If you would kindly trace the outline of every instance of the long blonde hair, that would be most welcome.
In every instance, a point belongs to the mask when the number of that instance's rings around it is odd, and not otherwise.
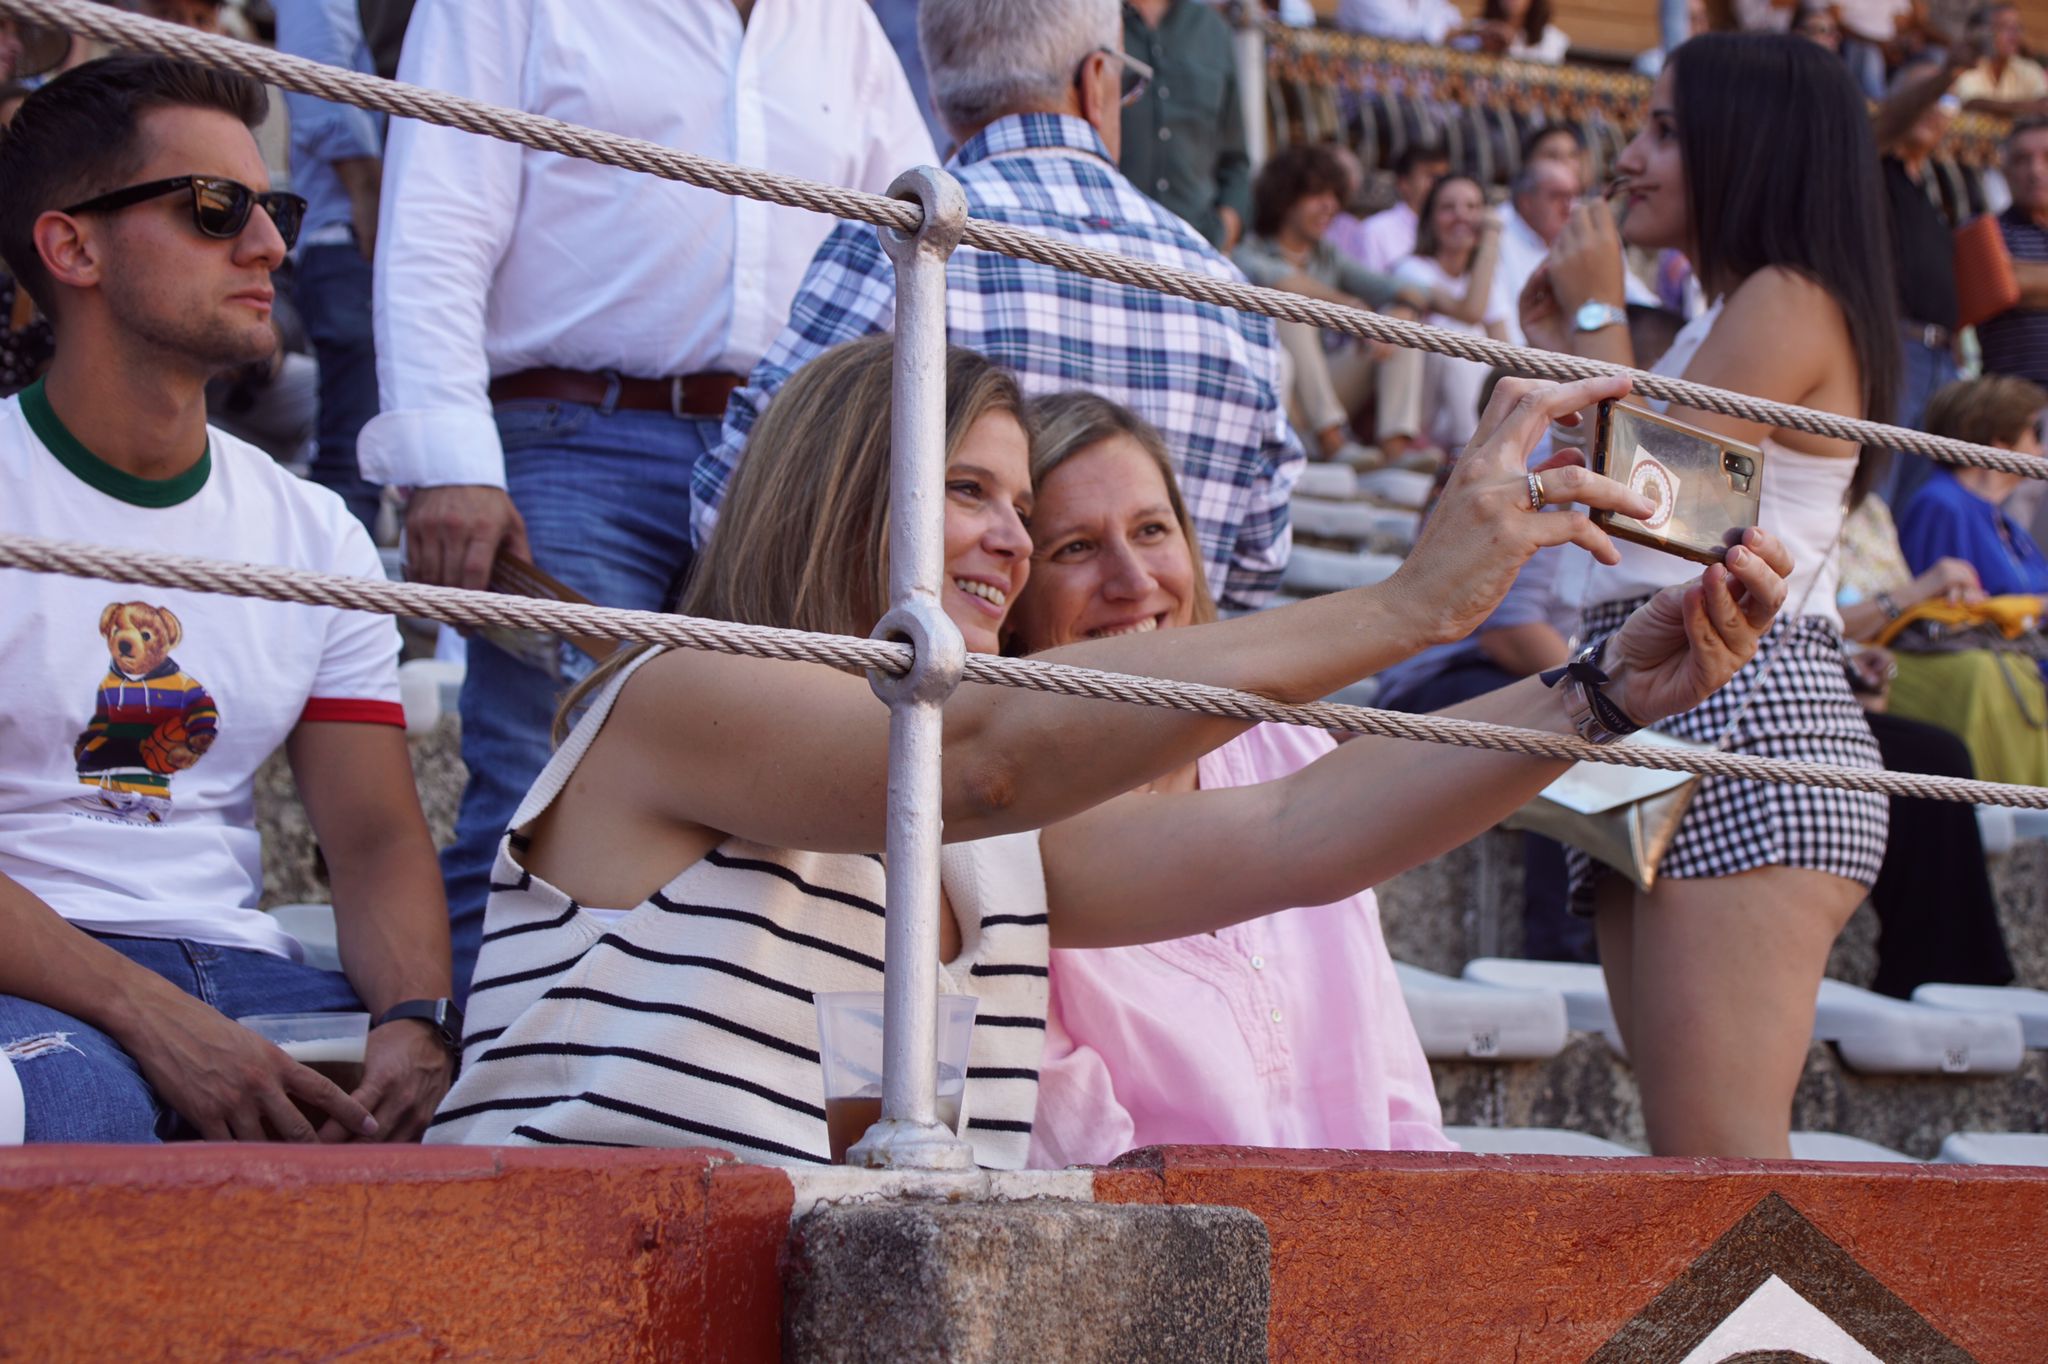
[[[716,524],[679,605],[683,615],[864,637],[886,610],[894,337],[883,333],[840,345],[819,355],[789,379],[754,426]],[[1023,396],[1009,373],[975,351],[949,346],[946,364],[946,458],[949,463],[970,427],[990,412],[1008,412],[1024,423]],[[640,645],[617,651],[569,694],[555,718],[554,737],[560,743],[589,699],[622,668],[654,646]]]
[[[1120,436],[1128,437],[1144,450],[1158,469],[1193,564],[1191,624],[1214,622],[1219,616],[1206,579],[1198,534],[1186,505],[1165,440],[1155,426],[1128,409],[1091,391],[1071,391],[1034,398],[1025,407],[1027,429],[1031,434],[1031,479],[1034,489],[1042,489],[1050,475],[1072,457],[1105,440]]]

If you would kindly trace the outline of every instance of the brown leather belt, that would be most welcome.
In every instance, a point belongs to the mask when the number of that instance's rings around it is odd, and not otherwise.
[[[527,400],[563,401],[622,410],[665,412],[679,418],[722,418],[729,395],[744,383],[743,377],[732,373],[706,372],[656,379],[636,378],[610,373],[537,368],[501,376],[490,381],[488,392],[493,403]]]

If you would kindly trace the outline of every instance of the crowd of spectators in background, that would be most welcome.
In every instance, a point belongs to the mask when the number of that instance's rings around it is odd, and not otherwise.
[[[1771,33],[1671,45],[1611,205],[1576,128],[1534,127],[1500,185],[1423,139],[1371,167],[1346,142],[1289,144],[1253,165],[1229,21],[1201,0],[688,1],[676,4],[133,0],[142,12],[333,64],[838,185],[882,193],[906,167],[945,162],[975,217],[1198,273],[2038,455],[2048,376],[2048,85],[2006,3],[1939,18],[1916,2],[1736,3],[1728,24]],[[1727,659],[1782,652],[1776,668],[1690,672],[1675,610],[1695,567],[1605,538],[1567,510],[1504,533],[1484,490],[1521,486],[1569,438],[1515,413],[1558,399],[1480,363],[1134,289],[983,251],[949,260],[948,609],[979,651],[1065,650],[1072,661],[1314,697],[1377,671],[1384,705],[1538,724],[1550,674],[1587,642],[1628,652],[1635,713],[1685,738],[1776,756],[2048,784],[2048,670],[1994,649],[1914,649],[1914,618],[1996,624],[1999,601],[2048,595],[2048,564],[2030,532],[2039,483],[1688,413],[1770,453],[1764,529],[1694,590],[1726,594]],[[339,496],[304,566],[361,570],[372,539],[402,543],[411,581],[483,589],[509,557],[602,604],[865,634],[879,617],[893,270],[873,229],[294,94],[265,108],[225,85],[196,101],[162,66],[91,65],[92,46],[0,19],[0,113],[94,79],[163,84],[129,130],[204,113],[248,186],[225,235],[279,290],[241,350],[198,373],[91,276],[0,278],[0,393],[68,467],[138,433],[50,415],[92,358],[147,352],[188,436],[202,417],[233,436],[222,469],[273,459]],[[421,881],[417,800],[391,789],[402,750],[372,745],[381,816],[313,786],[306,799],[345,852],[334,878],[349,977],[293,985],[390,1016],[374,1093],[313,1096],[337,1124],[413,1136],[450,1078],[393,1005],[480,997],[482,1041],[441,1115],[441,1139],[639,1142],[714,1134],[763,1159],[815,1159],[802,1070],[755,1057],[686,1095],[606,1060],[577,1099],[522,1106],[539,1048],[644,1046],[654,1000],[688,997],[694,1022],[659,1045],[710,1056],[732,1016],[773,1017],[771,1050],[805,1046],[792,990],[869,988],[881,952],[871,825],[857,811],[878,751],[866,683],[836,673],[798,688],[773,664],[682,661],[495,636],[458,642],[466,792],[430,900],[434,927],[365,907],[372,890]],[[1036,1136],[1028,1087],[988,1098],[975,1139],[989,1164],[1105,1158],[1147,1139],[1441,1146],[1437,1108],[1380,939],[1371,883],[1492,824],[1555,773],[1533,761],[1248,734],[1011,698],[947,748],[1010,779],[1002,801],[948,787],[948,820],[992,845],[947,863],[957,985],[1050,1025]],[[1654,892],[1634,892],[1575,851],[1532,837],[1526,862],[1531,953],[1604,963],[1659,1151],[1779,1155],[1827,948],[1868,892],[1885,927],[1880,988],[2011,979],[1973,818],[1964,807],[1726,781],[1704,784]],[[1372,616],[1378,597],[1266,612],[1289,563],[1289,498],[1306,461],[1431,470],[1440,493],[1401,579],[1459,631]],[[1952,219],[1930,170],[1959,111],[2009,117],[1996,225],[2019,289],[1966,351]],[[257,1133],[309,1084],[283,1068],[188,1113],[173,1059],[124,1020],[103,1020],[104,1063],[141,1070],[83,1133]],[[1542,64],[1571,49],[1546,0],[1339,0],[1339,28]],[[330,634],[269,719],[297,761],[326,755],[339,725],[390,722],[385,668],[335,664]],[[581,963],[607,929],[649,962],[673,953],[673,904],[710,904],[739,930],[716,951],[767,995]],[[1171,1037],[1125,951],[1136,944],[1240,1002],[1286,996],[1269,1021]],[[121,969],[37,919],[75,988],[32,1007],[71,1010]],[[1204,1127],[1169,1091],[1205,1059],[1236,1126]],[[1291,1108],[1270,1090],[1268,1057],[1294,1052],[1323,1100]],[[0,809],[0,893],[67,880],[10,846]],[[265,749],[209,765],[228,821]],[[1379,1049],[1342,1057],[1310,1040],[1343,1010]],[[784,708],[822,710],[837,748],[774,728]],[[1276,837],[1249,861],[1222,831],[1270,818]],[[1172,902],[1139,923],[1105,927],[1149,887]],[[103,940],[123,935],[53,890],[43,898]],[[840,969],[801,960],[830,913]],[[803,793],[750,783],[810,763],[819,779]],[[1352,610],[1379,632],[1318,655]],[[618,1017],[563,1008],[559,991],[620,1001]],[[1929,920],[1930,887],[1962,888],[1951,919]],[[420,943],[429,981],[393,961],[398,939]],[[106,213],[100,183],[57,217]],[[1579,476],[1578,502],[1633,495]],[[984,1068],[1036,1069],[991,1041]],[[111,824],[156,807],[125,788]],[[207,756],[211,731],[152,779]],[[237,950],[279,949],[239,921]],[[438,974],[442,892],[453,966]],[[766,1103],[718,1117],[733,1088]],[[56,248],[16,232],[8,258]],[[1371,839],[1334,836],[1369,810]],[[264,496],[305,515],[291,483]]]

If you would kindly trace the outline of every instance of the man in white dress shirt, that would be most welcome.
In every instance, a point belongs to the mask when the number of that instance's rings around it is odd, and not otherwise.
[[[1583,188],[1575,166],[1559,159],[1547,158],[1526,163],[1511,185],[1511,203],[1504,215],[1497,267],[1506,297],[1517,301],[1526,282],[1545,261]],[[1508,317],[1509,339],[1518,345],[1524,342],[1517,312],[1511,310]]]
[[[406,515],[407,573],[414,581],[482,588],[501,549],[520,555],[596,602],[645,610],[667,607],[689,564],[690,472],[701,450],[717,439],[726,399],[781,329],[805,267],[832,220],[403,119],[389,133],[376,265],[375,337],[382,409],[359,437],[365,476],[413,490]],[[421,0],[409,26],[399,78],[732,161],[873,192],[937,155],[895,55],[865,0],[494,0]],[[525,660],[473,639],[461,701],[463,755],[470,775],[453,845],[444,852],[459,990],[467,991],[497,838],[549,753],[549,726],[559,697],[587,666],[567,647]]]

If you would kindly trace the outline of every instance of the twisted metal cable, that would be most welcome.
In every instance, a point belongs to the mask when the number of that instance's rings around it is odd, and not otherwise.
[[[0,534],[0,568],[12,568],[285,602],[406,615],[470,627],[505,627],[643,642],[900,674],[909,668],[912,650],[904,644],[650,612],[546,601],[479,591],[411,584]],[[1333,703],[1287,704],[1223,687],[1109,672],[1034,660],[971,653],[965,662],[964,681],[1091,699],[1169,708],[1246,721],[1286,723],[1364,735],[1449,744],[1540,757],[1970,803],[2048,809],[2048,789],[1733,754],[1632,745],[1596,746],[1572,737],[1446,716],[1415,715]]]
[[[149,51],[239,72],[295,91],[748,198],[914,232],[922,219],[910,203],[730,163],[545,117],[293,57],[260,46],[156,21],[83,0],[0,0],[0,13],[96,37],[131,49]],[[1941,462],[1987,468],[2034,478],[2048,478],[2048,460],[1768,400],[1590,359],[1531,349],[1055,240],[1005,224],[969,218],[961,243],[1103,280],[1477,362],[1552,381],[1625,374],[1641,394],[1770,426],[1921,454]]]

